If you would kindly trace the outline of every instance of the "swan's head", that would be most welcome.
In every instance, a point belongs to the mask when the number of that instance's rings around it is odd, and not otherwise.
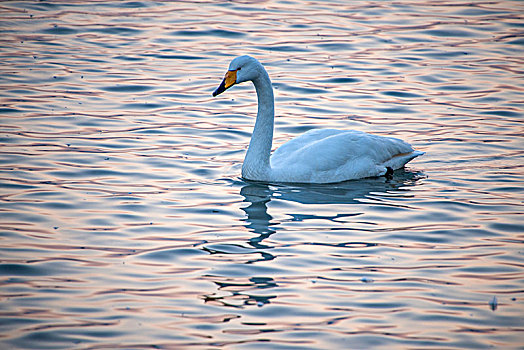
[[[213,96],[217,96],[232,86],[236,84],[244,82],[253,80],[260,74],[262,67],[259,61],[254,58],[250,56],[245,55],[237,57],[230,62],[229,68],[222,82],[218,88],[213,92]]]

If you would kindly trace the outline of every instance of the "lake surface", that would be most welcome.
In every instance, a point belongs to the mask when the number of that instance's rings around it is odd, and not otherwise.
[[[49,349],[188,349],[402,349],[409,348],[524,349],[524,79],[524,3],[520,1],[400,1],[205,1],[199,2],[17,1],[0,3],[0,200],[0,348]],[[256,57],[266,66],[275,88],[276,116],[274,147],[311,128],[355,129],[404,139],[426,154],[395,173],[393,179],[375,178],[327,185],[270,184],[243,181],[239,174],[256,116],[256,95],[251,84],[238,85],[214,99],[211,95],[222,79],[232,58],[245,53]]]

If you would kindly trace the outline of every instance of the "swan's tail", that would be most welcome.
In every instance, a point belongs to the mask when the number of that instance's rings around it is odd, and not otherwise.
[[[406,153],[402,153],[395,156],[383,164],[384,168],[390,167],[394,170],[400,169],[401,168],[410,161],[418,156],[425,154],[425,152],[419,151],[411,151],[413,152]]]

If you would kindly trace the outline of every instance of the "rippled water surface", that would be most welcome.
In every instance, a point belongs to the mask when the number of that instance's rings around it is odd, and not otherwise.
[[[0,200],[0,297],[0,348],[112,348],[211,349],[520,348],[524,346],[524,244],[523,203],[524,3],[520,1],[206,1],[198,2],[16,1],[0,3]],[[353,129],[403,138],[425,153],[389,180],[377,178],[326,185],[265,184],[242,181],[240,169],[256,116],[256,96],[251,84],[238,85],[216,98],[211,97],[233,56],[250,53],[265,65],[274,83],[277,114],[274,147],[311,128]]]

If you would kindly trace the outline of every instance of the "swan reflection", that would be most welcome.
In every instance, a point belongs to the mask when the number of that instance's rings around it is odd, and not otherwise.
[[[279,222],[274,222],[272,217],[268,212],[267,204],[273,200],[294,202],[302,204],[314,205],[311,213],[303,214],[285,213],[294,221],[302,221],[314,218],[328,219],[332,221],[344,217],[358,215],[354,213],[335,213],[329,216],[317,216],[319,206],[331,204],[360,204],[371,199],[375,201],[379,200],[381,194],[393,192],[399,196],[406,197],[411,187],[416,185],[418,180],[424,177],[421,173],[412,172],[402,169],[395,172],[394,178],[388,181],[383,178],[371,178],[354,181],[349,181],[333,184],[270,184],[259,182],[246,181],[240,191],[240,192],[248,206],[241,209],[247,214],[245,228],[258,235],[247,242],[253,247],[262,249],[271,248],[261,242],[276,232]],[[380,205],[402,206],[397,204],[388,202]],[[388,195],[388,199],[396,198]]]
[[[263,263],[277,258],[280,253],[276,246],[266,239],[278,231],[285,228],[286,223],[294,221],[298,222],[313,219],[329,220],[335,222],[345,217],[360,215],[358,211],[365,207],[357,204],[374,202],[378,205],[403,206],[400,199],[410,195],[411,188],[416,185],[419,179],[423,178],[422,174],[401,170],[395,172],[393,180],[374,178],[330,184],[271,184],[259,182],[241,182],[240,193],[247,205],[242,209],[246,214],[243,225],[253,234],[245,243],[227,243],[208,244],[203,249],[210,253],[228,257],[230,263],[216,269],[214,274],[205,276],[217,286],[218,290],[201,296],[206,303],[229,307],[238,308],[255,305],[261,307],[272,302],[278,295],[270,291],[279,285],[273,277],[266,269],[268,265]],[[282,212],[275,214],[280,219],[276,220],[268,211],[268,205],[271,201],[278,202],[294,202],[301,213],[292,213],[293,205],[287,206],[286,219],[281,220]],[[335,243],[339,245],[347,243]],[[266,289],[265,293],[260,291]]]

